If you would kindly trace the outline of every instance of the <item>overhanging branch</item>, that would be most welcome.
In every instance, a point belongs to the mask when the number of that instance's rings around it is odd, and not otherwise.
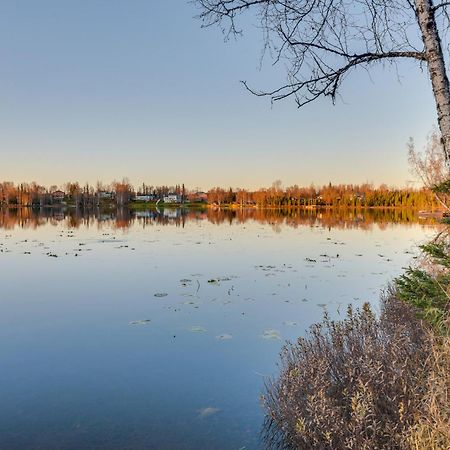
[[[336,96],[338,88],[342,79],[351,69],[361,65],[366,65],[383,59],[412,58],[421,61],[426,61],[427,58],[425,52],[414,52],[410,51],[400,52],[395,51],[383,53],[365,53],[357,55],[340,55],[348,57],[349,61],[344,65],[336,69],[330,70],[323,70],[321,75],[314,76],[306,80],[301,80],[286,84],[276,89],[269,91],[257,91],[249,87],[247,81],[242,81],[242,83],[248,91],[257,96],[263,97],[264,96],[271,97],[272,101],[278,101],[286,98],[290,96],[295,96],[297,104],[299,107],[311,102],[321,96],[329,96],[334,100]],[[300,97],[301,90],[306,90],[305,95]],[[318,67],[323,68],[323,65],[316,61]]]

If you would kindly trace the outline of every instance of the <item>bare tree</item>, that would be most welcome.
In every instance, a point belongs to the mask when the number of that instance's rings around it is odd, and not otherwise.
[[[425,187],[433,191],[435,197],[438,201],[447,211],[449,210],[448,201],[448,195],[440,191],[437,187],[445,185],[448,178],[445,162],[445,157],[442,143],[439,138],[437,130],[433,130],[429,135],[423,152],[417,151],[413,140],[411,137],[408,143],[408,158],[411,171],[415,176],[419,178]]]
[[[342,82],[350,72],[357,68],[370,69],[373,64],[383,62],[395,64],[398,59],[410,58],[427,67],[431,81],[447,165],[450,166],[450,90],[447,76],[442,42],[449,27],[450,19],[447,12],[450,2],[444,1],[434,4],[433,0],[193,0],[200,8],[200,16],[204,26],[219,25],[228,36],[242,34],[236,19],[243,13],[254,12],[258,18],[265,37],[265,49],[274,57],[274,63],[284,62],[287,68],[287,82],[271,90],[257,91],[242,82],[256,96],[269,96],[274,102],[292,96],[300,107],[324,96],[335,100]]]

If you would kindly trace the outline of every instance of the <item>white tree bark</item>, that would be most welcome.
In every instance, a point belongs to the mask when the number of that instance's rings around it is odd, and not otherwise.
[[[418,20],[421,31],[427,59],[429,74],[435,99],[438,117],[438,122],[441,133],[443,146],[447,164],[447,166],[450,170],[450,90],[441,43],[435,17],[435,11],[433,5],[432,0],[415,0]]]

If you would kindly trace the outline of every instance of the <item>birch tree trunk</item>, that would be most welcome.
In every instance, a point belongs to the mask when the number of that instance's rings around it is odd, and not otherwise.
[[[450,90],[441,43],[435,17],[435,9],[434,11],[432,0],[415,0],[418,20],[421,31],[427,59],[429,74],[435,99],[438,117],[438,122],[442,138],[442,142],[446,158],[447,166],[450,170]]]

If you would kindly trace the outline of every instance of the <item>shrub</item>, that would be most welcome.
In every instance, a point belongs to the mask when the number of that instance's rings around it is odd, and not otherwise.
[[[302,449],[400,449],[409,448],[408,434],[422,405],[430,345],[430,340],[424,327],[410,306],[399,300],[391,291],[383,298],[380,318],[376,317],[367,303],[361,310],[354,311],[349,307],[347,319],[337,322],[326,319],[312,327],[307,338],[299,338],[296,343],[287,343],[281,354],[281,372],[278,378],[267,383],[262,400],[266,411],[264,438],[267,447]]]
[[[450,248],[447,242],[435,242],[421,246],[425,258],[421,267],[413,268],[408,268],[404,274],[395,280],[398,295],[400,299],[414,306],[421,317],[431,324],[437,334],[449,336],[450,326],[449,318],[450,314]]]
[[[430,369],[427,377],[426,392],[421,402],[419,413],[416,423],[412,426],[408,433],[408,440],[411,449],[418,450],[450,450],[450,340],[448,337],[434,339],[432,350],[429,359],[429,365]]]

